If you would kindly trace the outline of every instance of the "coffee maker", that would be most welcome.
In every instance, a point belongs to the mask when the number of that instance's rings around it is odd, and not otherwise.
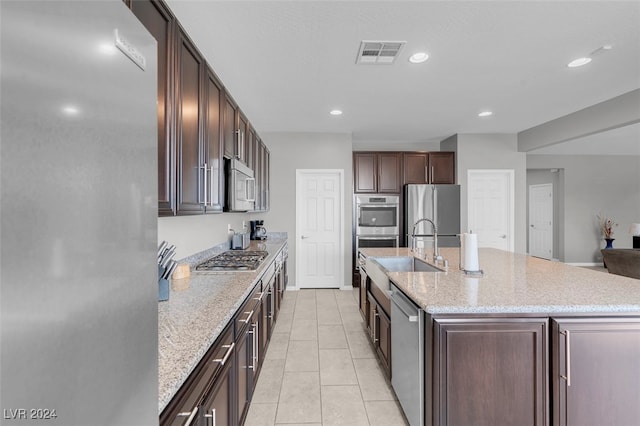
[[[256,220],[254,221],[250,221],[250,240],[266,240],[267,236],[266,235],[267,231],[264,225],[264,220]]]

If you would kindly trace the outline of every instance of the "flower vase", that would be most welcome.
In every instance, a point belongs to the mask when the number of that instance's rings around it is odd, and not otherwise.
[[[606,244],[605,250],[606,249],[613,249],[613,245],[612,244],[614,240],[613,238],[605,238]]]

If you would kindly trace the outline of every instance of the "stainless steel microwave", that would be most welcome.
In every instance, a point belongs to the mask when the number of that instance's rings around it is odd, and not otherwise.
[[[234,211],[239,212],[255,210],[255,199],[256,189],[255,184],[254,171],[236,158],[229,160],[227,179],[227,211],[233,212]]]

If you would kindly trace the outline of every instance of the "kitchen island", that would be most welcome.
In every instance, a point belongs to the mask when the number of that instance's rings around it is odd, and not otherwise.
[[[484,273],[482,277],[466,275],[458,269],[459,250],[455,248],[442,248],[441,254],[450,266],[441,272],[385,271],[389,287],[380,290],[402,292],[422,311],[421,323],[423,380],[422,413],[424,424],[561,425],[615,424],[624,425],[640,424],[640,408],[636,400],[640,392],[640,280],[628,278],[494,249],[479,249],[479,261]],[[404,257],[414,255],[406,248],[367,248],[360,251],[371,263],[382,257]],[[403,348],[391,346],[391,358],[403,356]],[[396,317],[391,314],[392,342]],[[368,286],[381,286],[380,282],[369,282]],[[426,261],[430,263],[431,253],[427,252]]]
[[[158,329],[159,383],[159,413],[163,413],[170,403],[175,403],[177,394],[184,393],[184,388],[190,387],[205,394],[207,389],[200,389],[194,377],[204,375],[199,370],[206,370],[206,356],[213,355],[217,359],[216,345],[221,347],[221,359],[225,354],[229,360],[214,359],[214,364],[227,365],[244,365],[247,357],[255,357],[254,366],[258,359],[257,347],[264,350],[272,322],[277,314],[278,299],[286,283],[286,260],[287,238],[285,233],[262,241],[252,241],[248,250],[268,251],[268,255],[256,270],[250,271],[201,273],[194,270],[195,265],[227,249],[229,245],[222,245],[187,259],[192,271],[188,283],[184,288],[171,291],[169,300],[159,303]],[[233,339],[244,337],[245,329],[248,336],[250,349],[245,349],[248,355],[238,358],[244,343]],[[200,408],[204,401],[199,395],[191,399],[183,395],[182,398]],[[251,312],[256,318],[255,322],[244,314],[244,308],[255,299],[255,304],[251,306]],[[265,340],[258,339],[258,332],[250,327],[253,323],[262,325],[260,336],[265,336]],[[237,420],[243,413],[233,414],[229,418]],[[235,342],[230,345],[222,341],[228,337]],[[233,401],[226,406],[240,403],[229,396]],[[212,379],[221,374],[217,372],[211,375]],[[230,386],[231,391],[236,391],[238,386]],[[258,365],[252,373],[257,376]],[[206,417],[205,413],[200,412],[196,415]],[[204,388],[211,386],[205,383]]]

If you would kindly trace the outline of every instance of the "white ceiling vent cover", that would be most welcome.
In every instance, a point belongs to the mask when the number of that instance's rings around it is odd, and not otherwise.
[[[393,64],[403,46],[407,42],[403,41],[363,41],[361,42],[356,62],[356,64]]]

